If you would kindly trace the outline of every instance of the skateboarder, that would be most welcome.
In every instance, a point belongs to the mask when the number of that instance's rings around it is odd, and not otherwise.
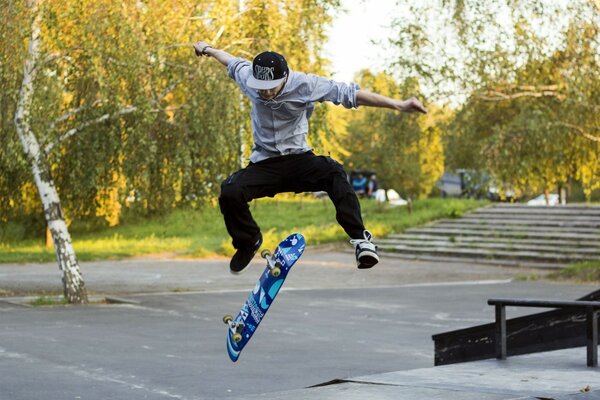
[[[370,268],[379,262],[379,258],[370,232],[365,229],[361,216],[360,205],[341,165],[330,157],[315,155],[307,143],[308,121],[314,109],[314,102],[328,101],[349,108],[364,106],[380,107],[405,112],[428,112],[416,98],[401,101],[362,90],[354,83],[348,84],[290,70],[284,57],[276,52],[268,51],[258,54],[252,61],[237,57],[201,41],[194,44],[196,55],[212,57],[226,67],[229,77],[233,79],[252,103],[251,118],[254,143],[248,166],[232,174],[222,183],[219,202],[227,230],[237,251],[231,259],[230,269],[233,274],[239,274],[245,270],[262,243],[262,235],[250,212],[248,202],[253,199],[277,194],[283,192],[327,192],[336,209],[336,219],[351,239],[354,246],[358,268]]]

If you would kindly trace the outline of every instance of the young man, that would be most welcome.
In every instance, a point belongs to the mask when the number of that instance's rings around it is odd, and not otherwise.
[[[262,244],[262,235],[249,210],[248,202],[256,198],[271,196],[283,192],[327,192],[336,208],[336,219],[351,239],[354,246],[358,268],[370,268],[379,262],[379,258],[370,233],[364,228],[358,200],[341,165],[329,157],[315,155],[307,144],[308,121],[314,109],[314,102],[328,101],[349,108],[363,106],[382,107],[404,112],[428,112],[416,98],[401,101],[361,90],[357,84],[345,84],[314,75],[310,75],[289,70],[285,58],[278,53],[267,51],[256,56],[252,63],[215,48],[204,42],[198,42],[193,45],[197,56],[210,56],[226,67],[229,77],[235,80],[242,91],[252,102],[251,116],[254,144],[248,166],[232,174],[222,183],[219,202],[228,232],[237,251],[232,258],[230,268],[234,275],[244,271]]]

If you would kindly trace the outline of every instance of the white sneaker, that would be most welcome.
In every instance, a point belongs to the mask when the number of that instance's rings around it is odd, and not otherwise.
[[[363,231],[364,239],[351,239],[350,243],[355,246],[355,252],[357,263],[358,269],[364,269],[371,268],[379,262],[379,258],[377,252],[377,248],[372,242],[372,234],[367,230]]]

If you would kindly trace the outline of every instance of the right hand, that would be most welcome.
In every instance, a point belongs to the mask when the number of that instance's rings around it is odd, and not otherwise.
[[[409,99],[401,102],[400,101],[399,107],[400,111],[407,112],[418,112],[426,114],[428,112],[427,110],[420,101],[413,97]]]
[[[208,43],[200,41],[193,44],[196,56],[205,56],[206,54],[205,52],[206,48],[211,47]]]

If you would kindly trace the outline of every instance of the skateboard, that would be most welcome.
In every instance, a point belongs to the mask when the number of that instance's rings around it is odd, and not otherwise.
[[[240,311],[234,319],[230,314],[223,317],[223,322],[228,325],[227,344],[228,355],[233,362],[237,361],[241,352],[250,340],[274,300],[292,267],[304,252],[305,246],[305,239],[301,234],[295,233],[282,240],[273,253],[268,250],[263,250],[260,255],[266,259],[267,265],[257,281],[254,288],[244,303]]]

